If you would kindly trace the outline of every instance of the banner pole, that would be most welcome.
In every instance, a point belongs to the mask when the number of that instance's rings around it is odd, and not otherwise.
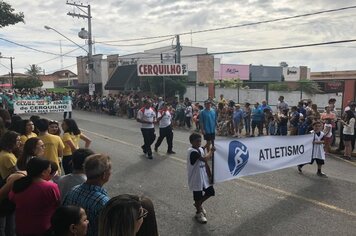
[[[212,172],[211,170],[212,176],[211,183],[214,184],[214,171],[215,173],[214,168],[214,153],[216,152],[213,152],[212,155]],[[212,147],[216,148],[215,147],[214,144],[214,140],[212,140]]]

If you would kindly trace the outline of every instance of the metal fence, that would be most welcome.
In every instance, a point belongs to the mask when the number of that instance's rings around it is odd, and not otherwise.
[[[338,110],[342,110],[344,85],[344,81],[317,81],[319,82],[301,84],[297,82],[292,83],[290,82],[266,83],[258,82],[245,82],[235,87],[227,87],[218,83],[215,84],[215,97],[218,101],[220,94],[224,95],[224,98],[241,104],[248,102],[252,104],[266,100],[269,105],[273,107],[277,105],[279,96],[284,96],[286,102],[290,105],[297,105],[300,100],[311,100],[321,108],[325,107],[327,105],[330,98],[336,98],[336,103],[335,105]],[[200,102],[206,100],[208,97],[208,86],[188,85],[185,97],[187,97],[194,101]]]

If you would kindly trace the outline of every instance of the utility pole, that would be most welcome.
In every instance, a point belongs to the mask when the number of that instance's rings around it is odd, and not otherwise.
[[[13,57],[7,57],[1,56],[1,52],[0,54],[0,58],[9,59],[10,61],[10,68],[11,84],[12,89],[14,84],[14,80],[13,65],[13,59],[16,59]]]
[[[67,5],[71,5],[77,7],[80,11],[85,13],[86,14],[81,14],[69,12],[66,14],[73,17],[84,18],[88,19],[88,49],[89,47],[88,54],[88,60],[89,82],[89,95],[93,95],[95,91],[95,88],[93,74],[93,68],[92,47],[92,39],[91,18],[91,8],[89,4],[87,5],[73,3],[67,1],[66,3]],[[87,8],[87,11],[83,10],[83,8]]]
[[[182,48],[180,44],[180,35],[176,35],[176,40],[177,42],[175,50],[176,48],[176,63],[181,63],[181,52]]]
[[[60,57],[61,69],[62,71],[64,66],[63,65],[63,58],[62,45],[61,40],[59,40],[60,48]]]

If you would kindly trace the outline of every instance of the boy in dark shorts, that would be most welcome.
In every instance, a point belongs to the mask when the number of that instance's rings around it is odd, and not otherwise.
[[[201,135],[197,133],[194,133],[190,135],[189,139],[192,146],[188,149],[187,162],[188,183],[190,191],[193,191],[194,205],[196,209],[196,213],[195,217],[198,222],[203,224],[207,223],[206,212],[202,205],[208,198],[215,195],[215,191],[213,187],[209,181],[208,173],[210,173],[210,169],[208,169],[207,161],[211,159],[212,156],[215,149],[213,146],[206,155],[204,150],[201,146],[202,138],[201,140]]]
[[[318,167],[317,174],[319,177],[327,178],[327,175],[322,172],[321,169],[325,162],[325,154],[323,145],[324,143],[323,139],[324,139],[325,134],[321,131],[323,126],[322,125],[321,121],[316,121],[312,124],[313,130],[310,132],[314,135],[313,142],[312,160],[310,164],[313,164],[315,160],[316,162]],[[298,165],[298,170],[301,174],[302,172],[302,167],[306,164],[301,164],[303,165]]]

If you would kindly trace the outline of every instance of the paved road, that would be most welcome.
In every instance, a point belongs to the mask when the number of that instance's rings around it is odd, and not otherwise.
[[[188,138],[189,132],[185,130],[175,130],[174,135],[174,150],[178,153],[173,156],[167,156],[165,142],[160,148],[159,152],[154,154],[154,160],[149,160],[144,157],[140,148],[143,142],[138,123],[134,120],[80,111],[75,111],[73,117],[78,123],[84,133],[93,139],[92,149],[98,152],[108,153],[112,157],[113,167],[113,173],[110,181],[106,186],[111,196],[126,193],[146,195],[152,199],[155,205],[160,235],[258,235],[356,235],[356,163],[345,161],[335,156],[328,156],[324,170],[330,178],[324,179],[315,176],[316,166],[307,166],[303,168],[304,174],[298,174],[296,168],[290,168],[268,173],[243,178],[215,185],[216,196],[208,200],[205,207],[208,213],[208,224],[200,225],[194,221],[194,211],[192,195],[187,186],[186,167],[186,150],[189,145]],[[49,114],[45,117],[61,120],[61,114]]]

